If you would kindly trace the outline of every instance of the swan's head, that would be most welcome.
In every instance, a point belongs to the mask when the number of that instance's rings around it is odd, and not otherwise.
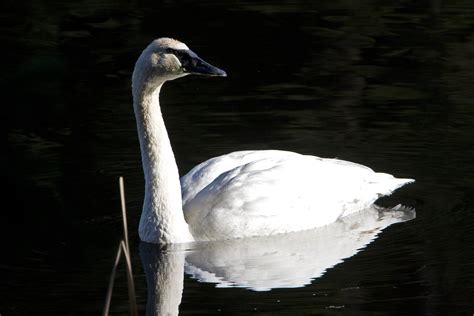
[[[226,72],[206,62],[199,57],[183,43],[170,38],[162,38],[152,41],[142,53],[136,63],[133,76],[134,84],[138,81],[149,84],[157,83],[160,84],[166,81],[175,79],[190,74],[194,74],[210,76],[226,76]]]

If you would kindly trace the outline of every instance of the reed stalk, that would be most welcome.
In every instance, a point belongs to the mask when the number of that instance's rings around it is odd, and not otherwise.
[[[138,310],[136,302],[136,297],[135,290],[132,267],[131,261],[130,250],[128,240],[128,231],[126,211],[125,194],[124,184],[123,177],[119,177],[119,182],[121,202],[123,225],[123,239],[120,241],[117,252],[110,278],[103,312],[103,316],[108,316],[109,314],[113,289],[117,268],[123,251],[126,263],[127,279],[128,289],[130,308],[130,315],[134,316],[138,316]]]

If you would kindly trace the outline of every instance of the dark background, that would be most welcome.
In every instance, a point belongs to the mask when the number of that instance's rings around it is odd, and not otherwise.
[[[2,62],[0,81],[7,149],[2,163],[7,180],[1,213],[0,310],[1,315],[40,313],[63,314],[96,314],[102,310],[109,274],[121,234],[118,176],[125,177],[132,251],[140,310],[145,310],[146,286],[137,251],[137,228],[143,193],[143,175],[131,101],[130,78],[136,58],[152,39],[164,36],[176,37],[209,62],[228,71],[228,79],[185,78],[165,85],[162,95],[163,111],[181,174],[207,158],[235,150],[275,148],[354,161],[397,176],[414,178],[418,181],[379,203],[383,205],[406,204],[417,208],[417,219],[390,228],[363,252],[328,271],[326,275],[305,288],[257,293],[242,289],[221,289],[186,278],[181,313],[242,312],[259,311],[301,313],[328,313],[328,306],[345,305],[341,312],[423,314],[472,314],[474,310],[474,217],[472,204],[474,193],[474,100],[474,4],[470,1],[331,1],[311,4],[295,1],[280,1],[269,4],[247,1],[18,1],[3,0],[0,6],[0,34]],[[127,312],[126,275],[120,270],[111,311],[118,314]],[[276,297],[286,304],[274,304]]]

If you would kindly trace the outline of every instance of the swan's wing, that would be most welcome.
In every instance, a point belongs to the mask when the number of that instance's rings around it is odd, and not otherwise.
[[[396,179],[387,174],[376,173],[366,166],[335,159],[325,159],[293,153],[277,151],[260,151],[258,152],[239,152],[209,160],[194,169],[182,179],[186,194],[183,204],[186,219],[194,237],[201,240],[208,240],[245,237],[259,235],[269,235],[307,229],[332,223],[340,217],[368,207],[379,197],[390,193],[398,187],[410,181],[405,179]],[[197,181],[197,188],[193,186],[193,179],[206,179]]]
[[[249,163],[253,161],[264,159],[270,157],[290,157],[298,154],[286,151],[270,150],[259,150],[255,151],[238,151],[212,158],[205,161],[196,166],[180,179],[182,192],[183,205],[186,205],[188,201],[192,200],[198,193],[223,173],[238,167]]]

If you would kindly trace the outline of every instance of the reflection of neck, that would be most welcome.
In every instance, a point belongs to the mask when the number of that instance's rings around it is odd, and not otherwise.
[[[147,309],[147,315],[179,315],[179,307],[182,298],[184,277],[184,251],[171,249],[161,249],[156,245],[140,243],[140,255],[146,277],[148,290]]]
[[[192,241],[188,226],[185,221],[182,209],[181,190],[178,170],[165,125],[163,119],[159,102],[159,94],[163,83],[151,87],[145,84],[139,85],[133,84],[134,107],[141,150],[143,169],[146,183],[143,210],[139,228],[140,236],[143,241],[158,243],[174,243]]]

